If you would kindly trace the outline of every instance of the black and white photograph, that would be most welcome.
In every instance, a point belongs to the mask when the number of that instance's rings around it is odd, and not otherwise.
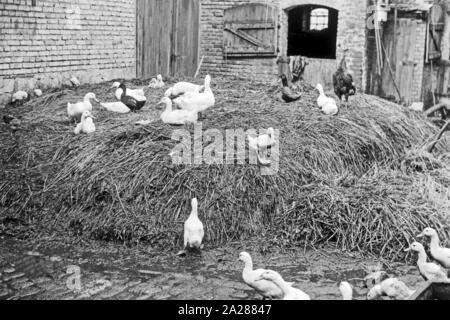
[[[337,301],[450,300],[450,0],[0,0],[0,301],[136,301],[167,304],[163,312],[181,319],[215,319],[235,317],[278,320],[285,300]],[[295,302],[292,311],[309,304]]]

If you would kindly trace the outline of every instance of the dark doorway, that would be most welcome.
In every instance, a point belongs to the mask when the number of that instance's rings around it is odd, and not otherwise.
[[[336,48],[338,24],[338,11],[327,7],[311,5],[306,5],[291,9],[288,13],[289,24],[288,33],[288,56],[303,56],[312,58],[329,59],[336,59]]]

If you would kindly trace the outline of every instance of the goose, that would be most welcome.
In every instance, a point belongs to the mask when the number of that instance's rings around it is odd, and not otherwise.
[[[173,110],[172,100],[166,97],[164,97],[158,105],[164,104],[166,107],[165,111],[161,114],[161,119],[164,123],[174,125],[183,125],[187,123],[194,123],[198,121],[198,114],[196,111],[178,110]]]
[[[319,83],[316,88],[320,93],[320,95],[317,101],[318,106],[322,109],[322,112],[328,115],[337,115],[339,111],[335,100],[326,96],[324,92],[323,86]]]
[[[262,149],[274,146],[276,144],[275,133],[274,129],[270,127],[267,131],[267,134],[264,134],[257,137],[256,138],[249,135],[248,137],[249,143],[249,147],[254,150],[258,151]]]
[[[268,270],[262,269],[253,270],[253,262],[250,254],[246,252],[242,252],[239,256],[239,260],[245,263],[242,275],[244,282],[250,287],[256,291],[266,299],[280,299],[283,297],[283,293],[281,289],[277,285],[271,281],[263,280],[264,279],[257,280],[261,275]],[[292,283],[288,283],[288,285],[292,285]]]
[[[140,110],[144,107],[146,103],[146,99],[138,99],[132,96],[126,94],[127,90],[127,89],[124,83],[123,83],[118,87],[122,90],[122,94],[120,100],[125,106],[126,106],[133,112],[139,111]]]
[[[431,228],[427,228],[417,237],[427,237],[431,239],[430,246],[430,251],[432,258],[441,264],[445,268],[450,269],[450,248],[445,248],[440,246],[440,240],[437,231]]]
[[[200,250],[204,248],[202,244],[204,236],[204,227],[198,216],[198,201],[195,197],[191,202],[192,209],[191,213],[189,217],[185,223],[184,230],[184,246],[185,250],[188,249],[195,249]]]
[[[97,102],[100,102],[99,101],[94,93],[89,93],[85,95],[83,102],[79,102],[75,104],[68,103],[68,105],[67,109],[69,118],[73,121],[73,120],[80,121],[81,119],[82,114],[86,111],[88,111],[92,112],[93,108],[91,103],[91,99]]]
[[[78,124],[74,131],[75,135],[78,135],[82,133],[85,134],[90,134],[95,132],[96,130],[95,123],[94,125],[93,119],[95,119],[92,115],[90,111],[84,111],[81,118],[81,123]]]
[[[301,98],[301,95],[299,94],[296,95],[294,94],[289,86],[289,83],[287,78],[286,75],[283,74],[281,77],[283,86],[282,91],[282,99],[287,103],[289,103],[297,101]]]
[[[194,92],[189,92],[180,97],[174,99],[174,104],[178,107],[183,110],[194,111],[194,110],[199,113],[203,112],[215,105],[215,98],[213,93],[211,89],[211,76],[207,75],[205,79],[204,93]]]
[[[382,296],[386,296],[391,298],[395,300],[406,300],[414,294],[414,291],[409,289],[407,285],[403,282],[395,278],[391,278],[383,281],[379,284],[374,286],[369,292],[367,296],[367,300],[374,300]]]
[[[150,84],[149,85],[150,88],[159,89],[157,88],[162,88],[166,85],[165,84],[161,75],[158,75],[156,79],[152,79]]]
[[[119,101],[120,102],[102,103],[101,102],[101,106],[107,110],[107,111],[115,113],[124,114],[128,113],[131,111],[123,102]]]
[[[165,97],[169,97],[173,100],[185,94],[190,92],[195,93],[200,93],[204,88],[204,86],[194,84],[187,82],[178,82],[172,87],[168,89],[165,93]]]
[[[126,95],[134,98],[139,101],[145,101],[147,100],[145,95],[144,88],[132,90],[134,89],[132,89],[126,88]],[[114,82],[111,88],[116,88],[118,89],[114,92],[116,97],[120,102],[123,93],[123,89],[121,87],[121,83],[119,82]]]
[[[268,281],[276,285],[282,292],[282,300],[311,300],[310,296],[299,289],[295,288],[284,280],[280,274],[274,271],[270,270],[266,270],[260,275],[256,278],[256,282],[261,281]]]
[[[447,274],[440,266],[434,263],[427,262],[427,255],[423,245],[417,242],[411,244],[410,248],[406,249],[404,252],[413,251],[418,253],[418,258],[417,265],[422,276],[426,281],[439,282],[448,282]]]
[[[353,300],[353,289],[351,285],[347,282],[341,282],[339,288],[342,295],[344,301],[349,301]]]
[[[27,92],[23,91],[18,91],[14,93],[12,97],[12,101],[13,103],[18,102],[23,102],[27,100],[29,96]]]

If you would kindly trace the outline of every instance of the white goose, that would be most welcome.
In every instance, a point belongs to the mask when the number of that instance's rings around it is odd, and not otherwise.
[[[347,282],[341,282],[339,288],[342,295],[344,301],[349,301],[353,300],[353,289],[351,285]]]
[[[165,92],[165,96],[171,98],[171,99],[175,99],[187,93],[191,92],[195,93],[199,93],[203,90],[204,86],[202,86],[194,84],[187,82],[179,82],[174,85],[174,86],[170,88]]]
[[[165,84],[163,80],[162,75],[158,75],[156,79],[152,79],[149,85],[150,88],[159,89],[157,88],[162,88],[166,85]]]
[[[126,91],[126,96],[130,96],[134,98],[139,101],[146,101],[147,99],[143,88],[139,89],[131,89],[127,88]],[[112,88],[118,88],[115,92],[115,96],[120,102],[122,97],[123,91],[120,87],[121,83],[119,82],[114,82],[112,86]]]
[[[199,113],[203,112],[215,105],[215,98],[213,93],[211,89],[211,78],[208,74],[205,79],[204,93],[194,92],[186,92],[183,96],[179,97],[174,100],[174,104],[181,109],[191,111],[195,111]]]
[[[198,201],[195,197],[191,202],[192,206],[192,210],[189,219],[185,222],[184,231],[184,246],[185,250],[188,249],[202,249],[203,247],[202,243],[204,236],[204,227],[198,216]]]
[[[130,113],[131,111],[125,104],[120,101],[116,102],[106,103],[101,103],[101,106],[110,112],[122,114]]]
[[[271,270],[267,270],[259,276],[256,280],[257,282],[263,280],[271,282],[277,285],[282,292],[282,300],[311,300],[310,296],[301,290],[293,287],[288,283],[284,280],[280,274],[276,272]]]
[[[164,97],[160,103],[165,105],[166,107],[165,111],[161,114],[161,119],[164,123],[174,125],[183,125],[187,123],[194,123],[198,121],[198,114],[196,111],[178,110],[173,110],[172,105],[172,100],[166,97]]]
[[[245,265],[242,276],[245,283],[264,297],[264,299],[279,299],[283,298],[283,292],[274,282],[267,280],[259,279],[262,274],[270,270],[262,269],[253,270],[253,262],[251,256],[246,252],[242,252],[239,256],[240,261],[244,262]],[[292,285],[290,282],[288,285]]]
[[[323,86],[319,83],[316,88],[320,93],[320,95],[317,101],[318,106],[321,108],[322,112],[328,115],[336,115],[339,113],[339,109],[337,105],[335,100],[326,96],[324,92]]]
[[[81,123],[78,124],[74,131],[75,135],[84,134],[90,134],[95,132],[96,130],[95,123],[94,125],[93,119],[95,119],[92,115],[90,111],[85,111],[82,115],[81,119]]]
[[[431,228],[427,228],[417,237],[427,237],[431,239],[430,246],[430,250],[432,258],[438,262],[444,267],[448,269],[450,269],[450,250],[449,248],[445,248],[440,246],[440,240],[437,231]]]
[[[418,243],[419,242],[414,242],[409,248],[404,251],[413,251],[418,253],[418,260],[417,265],[422,276],[426,281],[439,282],[449,282],[447,274],[441,267],[441,266],[434,263],[427,262],[427,255],[425,249],[422,244]]]
[[[409,289],[407,285],[403,282],[395,278],[391,278],[385,280],[379,284],[374,286],[369,292],[367,296],[367,300],[374,300],[382,296],[386,296],[391,298],[395,300],[406,300],[415,293],[414,291]]]
[[[80,121],[82,116],[85,111],[89,111],[92,112],[93,108],[91,102],[91,100],[96,100],[94,101],[99,102],[94,93],[88,93],[84,98],[83,102],[79,102],[75,104],[68,103],[68,105],[67,109],[68,115],[71,120],[72,121],[77,120],[75,121]]]

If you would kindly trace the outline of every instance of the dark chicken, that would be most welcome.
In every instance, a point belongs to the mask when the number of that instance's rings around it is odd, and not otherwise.
[[[283,85],[282,94],[282,99],[287,103],[289,103],[297,101],[301,98],[301,95],[299,94],[294,94],[289,86],[289,83],[287,77],[284,75],[281,76],[281,77]]]
[[[353,96],[356,94],[356,90],[352,75],[348,72],[346,58],[346,52],[345,52],[337,71],[333,76],[333,81],[335,92],[341,101],[343,96],[344,96],[347,103],[349,96]]]

